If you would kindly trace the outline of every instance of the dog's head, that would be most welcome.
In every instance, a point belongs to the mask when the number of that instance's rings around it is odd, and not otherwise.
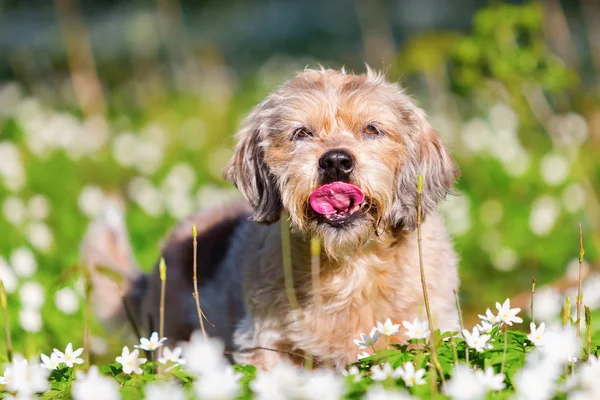
[[[458,174],[458,169],[436,133],[426,120],[425,114],[397,84],[387,82],[382,75],[367,69],[366,74],[356,75],[324,69],[304,71],[272,93],[250,113],[237,135],[238,143],[234,155],[224,171],[225,177],[235,185],[254,208],[253,220],[262,223],[276,222],[283,208],[289,212],[292,228],[309,236],[318,235],[331,255],[361,245],[385,232],[415,229],[417,221],[417,180],[420,173],[423,177],[422,215],[431,212],[450,190]]]

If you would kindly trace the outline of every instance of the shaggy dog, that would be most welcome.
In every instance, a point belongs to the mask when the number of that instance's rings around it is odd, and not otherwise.
[[[417,236],[417,175],[423,176],[422,210],[426,218],[422,225],[423,258],[435,328],[458,330],[458,319],[453,292],[458,288],[457,257],[435,207],[449,193],[458,175],[458,169],[419,107],[397,84],[388,82],[382,75],[367,68],[367,72],[359,75],[329,69],[305,70],[283,85],[252,110],[238,133],[234,155],[224,170],[224,176],[238,188],[246,201],[208,210],[180,222],[161,249],[168,268],[165,333],[171,342],[187,339],[199,326],[193,295],[192,223],[198,227],[198,271],[200,302],[207,319],[206,332],[222,339],[236,361],[267,369],[283,358],[300,364],[309,355],[317,365],[340,367],[355,361],[360,350],[352,341],[388,317],[396,323],[417,318],[426,319],[420,278]],[[105,322],[122,322],[125,318],[119,289],[140,326],[157,330],[160,292],[158,268],[147,277],[135,265],[122,216],[111,208],[89,227],[82,249],[82,262],[91,267],[101,265],[112,268],[126,278],[120,287],[93,268],[94,300],[98,317]],[[293,284],[284,275],[280,224],[289,224]],[[321,242],[320,269],[314,277],[311,271],[310,238],[317,237]],[[406,343],[406,334],[391,336],[387,343]],[[293,291],[286,291],[286,282],[293,286]],[[297,306],[290,305],[290,293]]]

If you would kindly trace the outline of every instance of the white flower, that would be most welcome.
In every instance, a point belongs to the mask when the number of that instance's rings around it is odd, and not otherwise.
[[[555,320],[559,315],[562,308],[562,299],[559,291],[551,286],[541,287],[539,291],[536,288],[534,308],[535,317],[544,320]]]
[[[157,332],[153,332],[149,339],[144,338],[140,338],[140,345],[135,345],[134,348],[142,349],[148,351],[153,351],[157,349],[162,346],[167,339],[166,337],[160,338]]]
[[[581,349],[581,345],[579,340],[577,337],[575,328],[571,326],[560,326],[545,331],[544,338],[544,345],[538,348],[544,357],[556,363],[563,364],[573,362],[574,359],[580,355]]]
[[[444,218],[448,227],[449,233],[454,236],[460,236],[466,234],[471,228],[471,215],[470,217],[471,202],[466,194],[461,193],[461,195],[454,196],[443,203],[439,208],[440,213]]]
[[[142,177],[135,177],[128,184],[127,190],[129,197],[139,205],[145,213],[151,216],[156,217],[160,215],[164,212],[164,204],[163,197],[160,191],[154,187],[152,183],[148,178]]]
[[[371,356],[372,355],[367,352],[362,352],[357,355],[357,360],[362,360],[360,359],[366,358]]]
[[[484,398],[485,394],[485,388],[481,382],[477,378],[474,372],[467,365],[459,364],[454,369],[452,375],[452,379],[446,382],[442,389],[444,394],[455,400],[476,400]]]
[[[186,366],[191,372],[200,373],[208,373],[214,370],[225,368],[229,364],[224,355],[224,343],[219,339],[210,337],[205,341],[201,332],[198,330],[192,333],[189,342],[184,342],[180,343],[182,349],[183,357],[186,361]]]
[[[537,199],[533,202],[530,214],[529,221],[530,228],[533,233],[538,236],[544,236],[550,233],[552,230],[560,213],[560,202],[553,197],[546,195]]]
[[[516,266],[518,261],[518,257],[517,253],[513,250],[509,248],[502,248],[497,251],[492,260],[495,268],[501,271],[507,272],[513,270]]]
[[[26,234],[28,241],[37,249],[41,251],[45,251],[49,250],[53,243],[53,238],[52,233],[49,228],[45,223],[41,222],[35,222],[31,223],[27,229]]]
[[[531,322],[530,325],[530,332],[527,336],[528,339],[536,346],[540,346],[544,345],[545,339],[544,340],[545,323],[543,322],[536,328],[535,322]]]
[[[372,372],[371,378],[376,381],[383,381],[392,378],[396,379],[400,377],[403,371],[400,367],[394,370],[390,364],[386,362],[386,363],[379,365],[375,365],[371,367],[371,374]]]
[[[495,374],[493,367],[488,366],[484,372],[480,370],[475,371],[475,375],[477,379],[484,387],[488,391],[494,391],[503,390],[506,386],[504,382],[505,376],[503,373]]]
[[[182,351],[182,347],[176,347],[172,350],[168,347],[164,345],[163,350],[162,356],[157,361],[163,364],[166,364],[170,362],[181,365],[186,365],[186,360],[181,357]]]
[[[45,299],[44,290],[43,286],[36,282],[30,281],[24,283],[21,287],[19,294],[21,301],[22,305],[26,308],[30,310],[39,310],[44,303]]]
[[[78,311],[79,307],[79,297],[73,289],[69,287],[65,287],[56,291],[55,296],[55,304],[58,309],[65,314],[71,315]]]
[[[422,368],[415,371],[415,365],[411,362],[405,362],[403,366],[398,369],[400,375],[404,381],[407,387],[411,387],[415,385],[422,385],[426,383],[423,377],[426,371]]]
[[[369,387],[368,391],[364,397],[365,400],[404,400],[415,399],[411,395],[406,392],[402,391],[387,390],[383,386],[379,385],[373,385]]]
[[[184,163],[180,163],[172,167],[170,171],[164,179],[161,185],[161,188],[165,194],[171,193],[175,191],[181,191],[188,192],[192,190],[196,181],[196,174],[193,168],[188,164]]]
[[[485,321],[493,326],[494,325],[500,322],[500,320],[499,316],[493,314],[490,309],[487,309],[485,315],[478,315],[479,318],[483,321]]]
[[[400,324],[392,324],[391,319],[389,318],[388,317],[383,325],[381,322],[377,321],[377,328],[376,328],[380,333],[384,335],[389,336],[399,333],[399,330]]]
[[[588,362],[582,364],[576,371],[574,375],[570,375],[565,385],[566,387],[564,390],[572,394],[574,389],[577,387],[580,391],[579,393],[587,395],[587,397],[580,397],[583,398],[597,398],[600,394],[600,381],[598,378],[600,375],[600,362],[596,356],[590,355]],[[571,395],[568,399],[572,399]]]
[[[7,293],[12,293],[16,290],[18,283],[17,278],[8,264],[0,255],[0,279],[3,283]]]
[[[173,400],[186,400],[187,398],[186,394],[181,386],[173,382],[154,382],[147,385],[144,390],[145,394],[144,399],[147,400],[162,400],[166,399]]]
[[[302,386],[303,388],[303,398],[309,399],[330,400],[337,400],[342,399],[345,392],[343,379],[341,379],[339,375],[332,371],[325,370],[323,371],[316,371],[308,372]]]
[[[49,216],[50,212],[50,203],[47,198],[40,194],[32,196],[29,200],[28,205],[28,209],[30,217],[34,220],[40,221],[45,219]]]
[[[101,188],[97,186],[92,185],[88,185],[83,188],[79,195],[78,200],[78,205],[83,214],[89,218],[95,218],[103,209],[105,205],[105,196]]]
[[[510,308],[510,299],[507,298],[501,306],[499,302],[496,303],[496,307],[498,311],[498,317],[502,322],[512,326],[513,322],[517,323],[521,323],[523,322],[522,318],[515,316],[520,312],[521,308]]]
[[[25,221],[27,214],[26,208],[24,202],[19,197],[13,196],[8,196],[4,201],[2,207],[3,215],[6,220],[10,223],[15,226],[19,226]]]
[[[13,362],[6,368],[4,375],[4,383],[10,391],[18,393],[18,397],[27,399],[32,398],[35,393],[44,392],[50,388],[47,379],[50,372],[38,364],[31,364],[24,358],[17,353],[13,358]]]
[[[36,272],[37,268],[37,263],[35,258],[33,254],[29,249],[24,247],[20,247],[12,252],[10,261],[16,275],[22,278],[27,278],[32,276]]]
[[[343,370],[342,372],[343,376],[348,377],[352,377],[354,383],[358,382],[362,378],[362,374],[357,366],[352,366],[347,370]]]
[[[43,367],[49,370],[54,370],[58,368],[58,367],[61,363],[62,362],[60,358],[57,354],[53,352],[53,353],[50,354],[50,357],[44,354],[41,354],[42,366]]]
[[[43,322],[42,321],[42,316],[39,311],[34,309],[25,308],[20,310],[19,315],[19,322],[21,326],[25,331],[33,333],[39,332],[41,330]]]
[[[286,362],[280,362],[269,371],[258,370],[256,377],[250,384],[250,388],[254,393],[257,400],[285,400],[291,398],[296,398],[300,397],[301,377],[301,370]]]
[[[556,153],[552,153],[544,156],[541,162],[540,169],[541,176],[546,183],[551,186],[557,186],[563,183],[568,177],[571,168],[569,161],[564,157]]]
[[[563,207],[570,213],[575,213],[583,209],[586,203],[586,192],[582,185],[578,183],[572,183],[563,190],[561,195]]]
[[[368,336],[362,332],[360,335],[360,340],[358,339],[354,340],[354,343],[361,349],[365,349],[373,346],[378,341],[382,334],[377,328],[373,328]]]
[[[54,353],[59,357],[60,362],[62,362],[71,369],[75,364],[81,364],[85,361],[79,357],[83,352],[83,348],[80,348],[74,351],[73,350],[72,343],[69,343],[66,348],[64,353],[58,350],[59,349],[54,349]]]
[[[475,327],[471,333],[465,329],[463,331],[463,335],[468,346],[474,349],[479,352],[483,352],[485,348],[486,349],[492,348],[491,344],[487,343],[490,340],[491,336],[487,334],[480,335],[479,330]]]
[[[430,336],[429,323],[427,320],[421,321],[417,318],[415,318],[412,323],[407,321],[403,321],[403,325],[407,330],[406,335],[411,339],[426,339]]]
[[[142,374],[142,370],[140,366],[148,360],[145,358],[138,358],[139,350],[135,349],[131,354],[127,346],[123,347],[121,356],[116,357],[116,361],[122,365],[123,372],[126,374],[136,373],[137,374]]]
[[[485,320],[481,320],[481,323],[475,326],[480,333],[488,333],[492,331],[493,326],[489,321]]]
[[[14,143],[7,141],[0,142],[0,159],[3,161],[0,164],[0,177],[3,178],[6,187],[10,190],[16,192],[22,189],[25,183],[25,170],[22,163],[20,153],[18,148]]]
[[[98,367],[94,365],[90,367],[90,371],[86,374],[81,371],[77,371],[75,380],[72,385],[72,395],[75,400],[120,400],[119,385],[114,379],[100,375]],[[172,400],[176,400],[174,397]]]
[[[512,381],[515,388],[516,394],[515,398],[522,400],[544,400],[553,398],[556,392],[556,380],[561,374],[563,370],[559,364],[542,359],[533,360],[535,357],[531,358],[533,354],[529,356],[525,366],[518,371]]]

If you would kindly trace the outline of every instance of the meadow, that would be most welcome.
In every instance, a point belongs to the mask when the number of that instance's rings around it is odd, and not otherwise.
[[[217,50],[199,55],[192,51],[176,63],[163,60],[157,44],[144,36],[153,20],[131,20],[132,39],[130,64],[125,68],[98,60],[96,67],[84,56],[50,61],[52,74],[26,77],[16,74],[0,83],[0,276],[6,295],[1,300],[9,339],[0,340],[0,362],[5,363],[3,397],[61,399],[164,398],[167,394],[175,399],[292,398],[480,398],[590,398],[600,395],[598,349],[600,342],[600,282],[595,264],[600,243],[599,165],[600,147],[600,65],[597,50],[589,46],[577,61],[559,54],[561,41],[548,33],[544,11],[536,2],[518,6],[499,4],[483,8],[475,15],[470,34],[442,32],[411,37],[385,68],[389,79],[398,80],[417,98],[462,169],[456,192],[440,208],[460,256],[461,289],[459,295],[465,332],[438,332],[425,321],[383,321],[356,341],[366,354],[345,371],[301,370],[285,365],[266,374],[249,365],[229,365],[217,340],[205,340],[199,332],[179,350],[162,348],[158,338],[124,343],[122,332],[107,333],[93,319],[78,253],[85,227],[115,198],[126,208],[126,221],[139,265],[148,272],[157,261],[159,244],[174,223],[193,211],[239,197],[237,190],[222,180],[221,169],[232,153],[233,133],[250,108],[293,73],[321,60],[275,56],[251,73],[240,75],[222,61]],[[391,346],[372,355],[372,343],[391,335],[407,335],[412,346]],[[14,69],[36,60],[20,55],[12,63]],[[328,60],[326,66],[341,67],[339,60]],[[534,302],[530,303],[533,278],[536,286]],[[347,66],[360,72],[363,65]]]

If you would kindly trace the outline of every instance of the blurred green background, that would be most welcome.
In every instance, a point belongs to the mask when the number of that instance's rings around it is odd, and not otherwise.
[[[515,2],[462,0],[350,1],[251,0],[245,1],[86,1],[82,0],[30,1],[3,0],[0,9],[0,276],[9,292],[9,310],[16,349],[31,354],[82,340],[82,278],[63,273],[78,262],[78,246],[86,226],[110,196],[125,200],[128,225],[140,266],[150,269],[156,260],[159,244],[174,222],[200,207],[208,207],[238,195],[221,177],[221,168],[232,152],[232,135],[246,113],[280,83],[308,65],[363,71],[365,62],[401,83],[418,99],[462,168],[456,196],[440,207],[460,253],[461,298],[468,321],[508,296],[526,305],[532,277],[537,280],[539,290],[539,314],[551,318],[557,314],[563,295],[572,293],[577,276],[580,222],[583,226],[587,277],[583,302],[600,308],[600,281],[594,273],[600,239],[600,162],[600,4],[594,0]],[[98,326],[94,326],[93,352],[101,356],[111,344]]]

